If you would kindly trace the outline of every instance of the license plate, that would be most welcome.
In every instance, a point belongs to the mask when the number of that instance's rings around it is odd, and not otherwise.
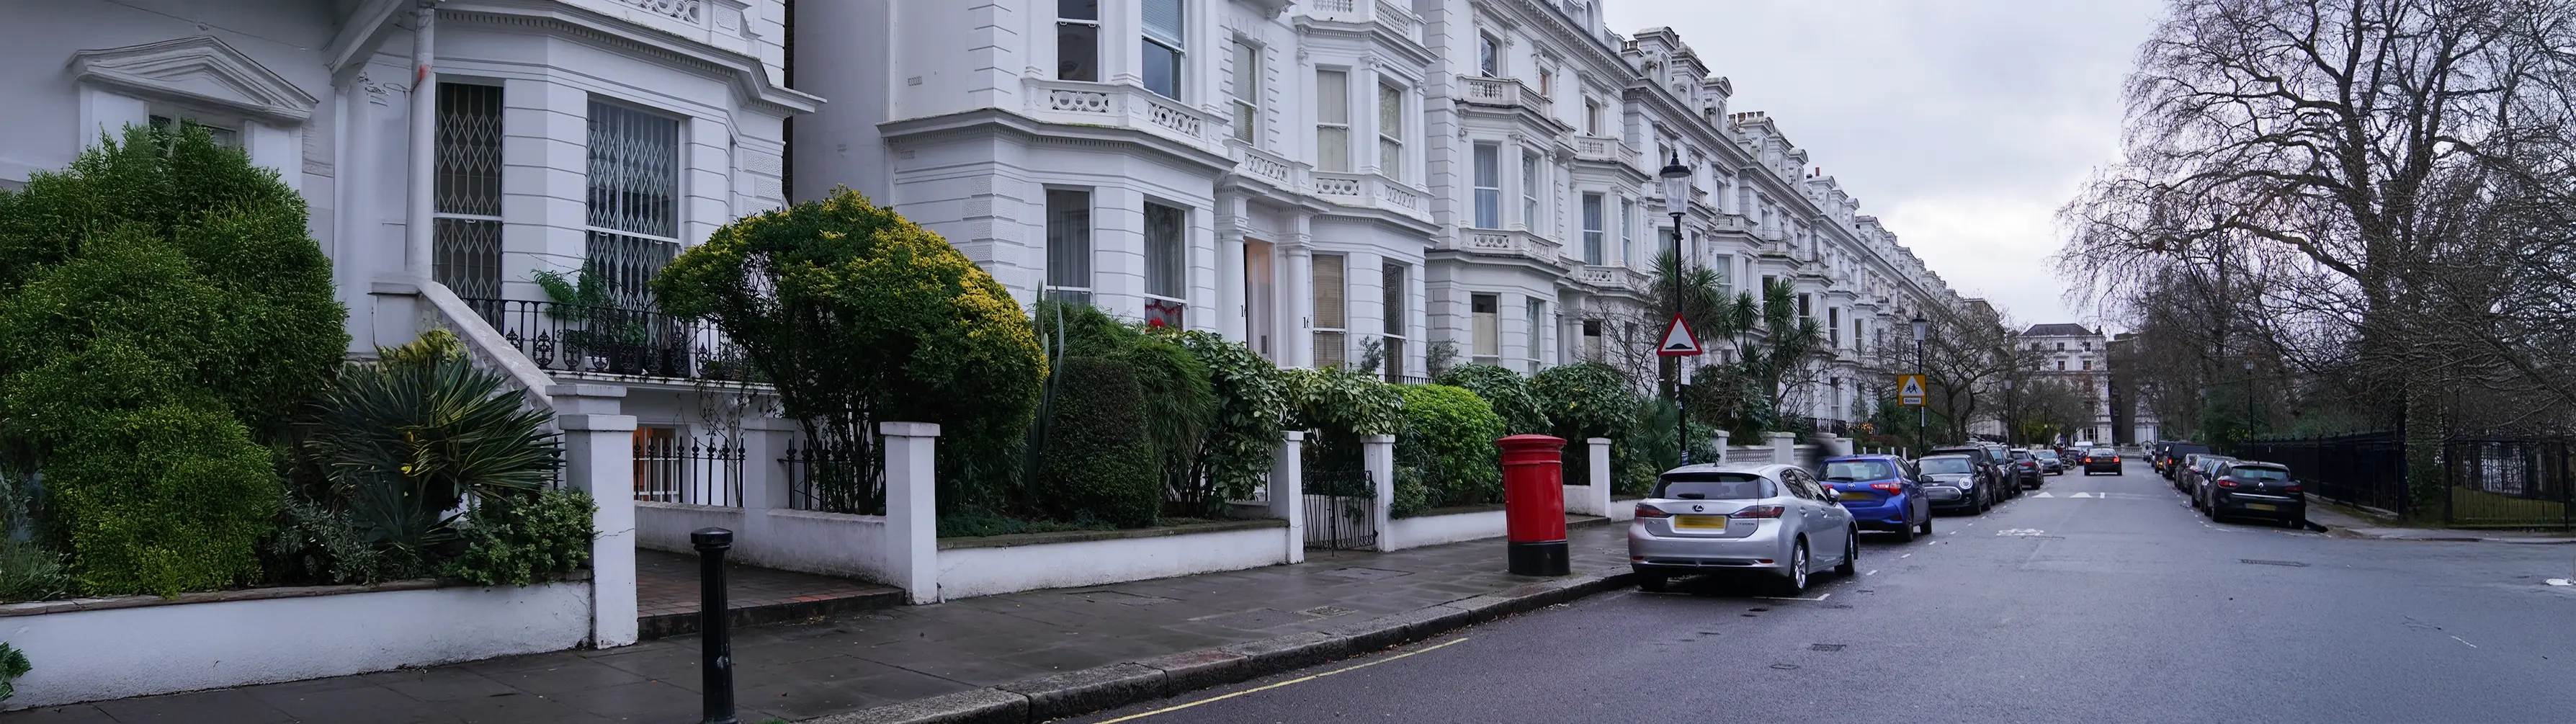
[[[2272,504],[2252,503],[2246,506],[2249,510],[2272,511],[2277,510],[2277,506]]]
[[[1848,501],[1859,501],[1874,500],[1875,496],[1870,493],[1858,491],[1845,491],[1840,494],[1840,499]]]
[[[1723,516],[1695,515],[1681,515],[1674,518],[1674,527],[1678,529],[1693,529],[1700,530],[1723,529],[1727,527],[1727,518]]]

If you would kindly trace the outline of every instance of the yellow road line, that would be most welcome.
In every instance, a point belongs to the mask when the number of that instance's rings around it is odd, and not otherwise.
[[[1230,693],[1160,709],[1103,721],[1097,724],[1114,724],[1180,710],[1214,702],[1364,668],[1432,651],[1465,642],[1468,638],[1463,637],[1451,641],[1369,662],[1236,692]]]

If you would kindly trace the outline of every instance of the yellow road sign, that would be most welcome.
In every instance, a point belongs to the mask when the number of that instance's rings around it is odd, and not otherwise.
[[[1926,397],[1926,384],[1924,375],[1916,374],[1898,375],[1898,394],[1900,405],[1905,406],[1924,406]]]

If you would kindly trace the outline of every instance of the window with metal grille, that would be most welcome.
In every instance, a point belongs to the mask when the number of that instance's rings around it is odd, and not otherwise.
[[[1057,47],[1057,79],[1069,81],[1099,81],[1099,46],[1100,17],[1098,10],[1098,0],[1058,0]]]
[[[1405,91],[1399,86],[1380,84],[1378,98],[1379,166],[1382,174],[1400,181],[1406,179],[1406,164],[1404,154],[1404,121]]]
[[[1499,216],[1500,192],[1499,145],[1490,143],[1479,143],[1473,145],[1474,220],[1476,228],[1491,229],[1501,229]]]
[[[1232,95],[1235,113],[1234,136],[1238,141],[1258,145],[1261,61],[1261,48],[1239,39],[1233,42],[1234,60],[1232,71]]]
[[[1600,265],[1604,263],[1605,227],[1603,195],[1596,193],[1584,193],[1581,198],[1581,210],[1583,226],[1583,253],[1586,265]]]
[[[497,299],[501,293],[501,188],[502,88],[498,86],[442,82],[437,85],[433,203],[433,278],[462,298]]]
[[[1317,368],[1338,367],[1347,362],[1346,331],[1346,257],[1338,255],[1316,255],[1311,257],[1314,312],[1314,363]]]
[[[1317,170],[1329,172],[1349,172],[1351,163],[1349,150],[1350,136],[1349,124],[1348,73],[1342,70],[1318,70],[1316,74],[1317,112]]]
[[[586,270],[597,277],[617,307],[633,309],[651,309],[650,280],[678,253],[678,120],[594,98],[588,105],[588,226]]]
[[[1150,91],[1177,100],[1180,94],[1185,57],[1183,0],[1142,0],[1142,33],[1141,54],[1144,85]]]
[[[1092,286],[1091,257],[1091,195],[1088,191],[1051,189],[1046,192],[1047,234],[1047,297],[1080,303],[1089,303]]]
[[[1147,202],[1144,206],[1146,282],[1146,294],[1157,297],[1162,304],[1152,305],[1161,315],[1149,315],[1149,322],[1158,321],[1168,325],[1178,325],[1186,291],[1187,219],[1188,213],[1185,209]]]

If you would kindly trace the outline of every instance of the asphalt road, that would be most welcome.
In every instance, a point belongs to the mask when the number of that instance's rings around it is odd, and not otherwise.
[[[1930,539],[1865,541],[1860,576],[1824,576],[1805,600],[1761,599],[1745,586],[1698,580],[1671,594],[1609,593],[1386,652],[1072,720],[1147,724],[1363,721],[1424,722],[1892,721],[1897,722],[2576,722],[2576,588],[2544,583],[2576,574],[2576,546],[2362,540],[2249,524],[2211,525],[2141,463],[2121,475],[2051,477],[2046,487],[1980,516],[1943,516]]]

